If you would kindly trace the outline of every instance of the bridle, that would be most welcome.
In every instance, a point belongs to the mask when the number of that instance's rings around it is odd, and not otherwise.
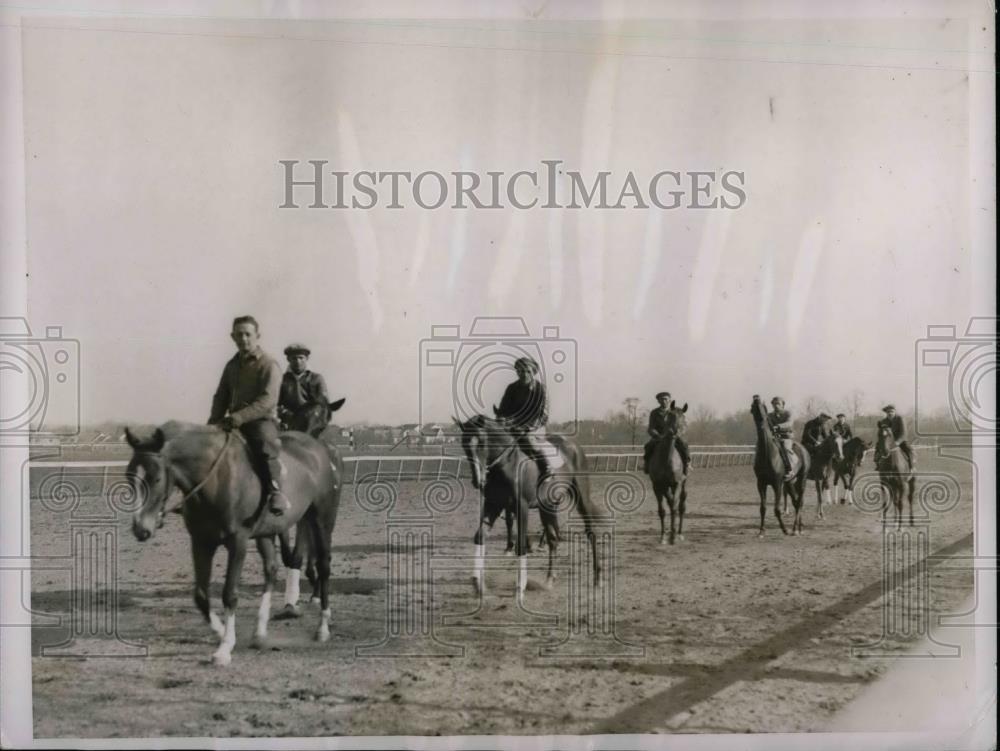
[[[225,442],[210,467],[204,478],[185,494],[178,505],[182,505],[186,501],[200,491],[213,476],[226,452],[232,437],[232,432],[226,431]],[[169,489],[173,482],[173,474],[169,463],[165,461],[159,452],[145,451],[135,451],[136,456],[147,456],[154,457],[162,461],[167,487],[164,497],[164,502],[169,494]],[[158,514],[161,518],[165,513],[161,507]]]

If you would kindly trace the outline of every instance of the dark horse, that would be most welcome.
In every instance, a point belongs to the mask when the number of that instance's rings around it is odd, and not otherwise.
[[[296,432],[282,433],[283,488],[292,506],[282,517],[267,513],[261,481],[253,468],[245,442],[237,432],[227,433],[215,427],[168,422],[143,441],[126,429],[126,437],[134,452],[125,474],[142,504],[133,517],[133,532],[140,542],[150,539],[163,523],[169,501],[179,504],[191,538],[195,573],[195,603],[221,641],[212,659],[218,665],[229,665],[235,641],[235,616],[239,581],[250,539],[254,539],[264,563],[265,586],[258,613],[254,646],[262,646],[266,640],[271,595],[277,571],[274,537],[301,521],[300,530],[308,534],[316,556],[322,612],[316,638],[320,641],[329,640],[329,587],[331,538],[339,505],[342,477],[326,447],[309,436]],[[213,558],[220,544],[229,552],[223,595],[224,623],[210,608],[209,589]]]
[[[775,500],[774,512],[784,535],[788,533],[781,515],[781,501],[784,493],[791,498],[795,513],[792,534],[796,534],[802,531],[801,510],[806,478],[809,468],[809,456],[800,443],[793,443],[793,450],[801,462],[791,482],[784,482],[785,468],[781,457],[778,439],[774,435],[767,420],[767,409],[758,395],[754,395],[751,408],[751,412],[757,429],[757,443],[754,462],[754,470],[757,480],[757,487],[760,498],[760,525],[759,536],[763,537],[765,521],[767,488],[771,487],[774,492]]]
[[[683,430],[686,419],[687,403],[680,409],[671,401],[667,415],[665,433],[655,444],[649,461],[649,474],[656,499],[661,526],[660,545],[667,541],[664,500],[666,500],[670,513],[670,524],[669,543],[674,544],[675,538],[683,541],[683,523],[686,506],[686,485],[687,477],[683,471],[683,462],[675,446],[675,439]]]
[[[897,529],[902,527],[903,499],[905,493],[908,497],[910,514],[909,519],[911,527],[914,521],[913,512],[913,501],[916,480],[911,466],[902,450],[897,444],[890,428],[886,426],[880,428],[877,437],[876,455],[882,457],[877,464],[881,485],[887,496],[883,504],[883,524],[885,520],[890,500],[896,509]]]
[[[527,583],[528,510],[537,506],[549,552],[549,566],[546,587],[551,587],[555,577],[555,556],[560,539],[558,517],[562,499],[571,502],[584,519],[593,557],[594,585],[599,585],[601,571],[591,522],[604,516],[599,507],[591,501],[586,456],[577,444],[567,438],[556,436],[548,437],[560,453],[563,463],[560,468],[551,458],[553,477],[541,486],[542,498],[538,498],[538,469],[535,461],[521,450],[505,422],[478,415],[465,422],[455,421],[462,432],[462,445],[472,471],[472,484],[483,493],[483,506],[477,531],[474,536],[475,554],[474,583],[479,594],[485,592],[484,565],[486,526],[491,527],[500,514],[509,511],[515,515],[517,526],[515,550],[520,562],[517,590],[518,601],[522,600]]]
[[[311,602],[316,603],[320,602],[319,583],[316,572],[316,561],[309,544],[310,534],[297,528],[294,549],[290,544],[288,530],[278,535],[282,560],[288,570],[288,577],[286,581],[286,601],[284,609],[275,616],[276,620],[301,617],[301,611],[298,605],[301,570],[303,561],[306,575],[313,589]],[[333,413],[340,409],[347,399],[342,398],[333,402],[321,402],[309,405],[296,412],[287,415],[282,421],[281,429],[298,431],[309,435],[326,444],[332,456],[338,450],[321,438],[329,423]],[[342,476],[342,465],[338,469]],[[341,462],[338,454],[336,461]]]
[[[836,435],[831,432],[813,449],[809,451],[810,461],[808,480],[814,481],[816,490],[818,504],[817,508],[819,518],[824,518],[823,509],[824,504],[832,506],[831,491],[831,476],[833,472],[833,463],[839,456],[841,448]]]
[[[838,456],[834,458],[833,463],[834,476],[832,482],[832,486],[835,494],[840,495],[837,491],[839,481],[843,483],[845,491],[841,504],[847,503],[853,505],[853,487],[855,476],[861,465],[865,453],[872,446],[859,436],[855,436],[844,442],[838,435],[836,440],[841,444]]]

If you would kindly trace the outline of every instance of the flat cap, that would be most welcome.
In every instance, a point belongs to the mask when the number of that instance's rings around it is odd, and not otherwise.
[[[514,361],[514,368],[517,369],[526,368],[537,374],[539,371],[539,366],[531,357],[521,357]]]
[[[670,398],[671,396],[670,392],[664,391],[663,391],[656,393],[655,398],[658,400],[662,398]]]
[[[895,410],[895,406],[891,404],[888,404],[882,408],[882,411],[886,412],[890,410],[896,411]]]
[[[302,354],[308,356],[311,354],[311,350],[306,345],[299,343],[292,343],[283,350],[286,357]]]

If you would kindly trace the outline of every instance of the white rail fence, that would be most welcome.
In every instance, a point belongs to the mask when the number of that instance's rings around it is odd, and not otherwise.
[[[440,453],[436,455],[352,455],[344,457],[345,483],[425,481],[450,478],[465,479],[471,477],[468,462],[462,455]],[[31,497],[52,493],[55,489],[64,488],[84,495],[103,494],[122,483],[127,460],[62,461],[38,459],[31,461],[29,478]],[[701,447],[691,446],[692,464],[698,470],[752,465],[754,454],[753,446]],[[589,470],[596,473],[642,473],[642,451],[589,453]],[[915,449],[930,449],[934,446],[916,446]]]

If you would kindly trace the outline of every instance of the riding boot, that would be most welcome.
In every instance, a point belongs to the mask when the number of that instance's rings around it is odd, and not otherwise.
[[[686,442],[678,438],[675,441],[675,446],[682,459],[683,471],[684,475],[689,476],[691,469],[691,459],[689,450]]]
[[[783,463],[784,463],[785,473],[784,481],[791,482],[794,478],[794,472],[792,468],[791,461],[788,451],[781,443],[780,453]]]
[[[900,447],[904,454],[907,458],[911,471],[915,468],[914,457],[913,451],[911,446],[906,441],[900,442]]]
[[[643,472],[647,474],[649,473],[649,463],[653,448],[654,444],[651,440],[645,444],[644,448],[643,463]]]
[[[270,460],[265,463],[267,469],[266,473],[265,484],[268,494],[267,500],[270,513],[280,516],[291,509],[291,505],[281,489],[280,483],[281,471],[281,466],[279,460]]]

